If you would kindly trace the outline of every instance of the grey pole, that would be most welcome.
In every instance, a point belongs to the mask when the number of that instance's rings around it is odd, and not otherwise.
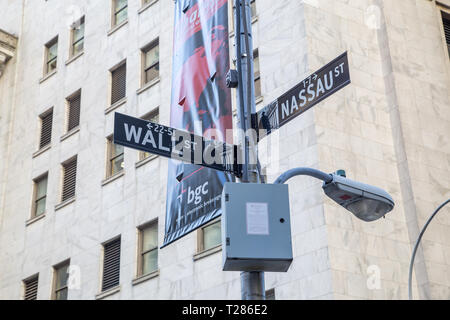
[[[264,272],[258,272],[241,272],[241,300],[265,300],[265,291]]]
[[[235,32],[236,50],[237,70],[239,79],[238,90],[238,117],[241,131],[245,133],[251,128],[251,114],[255,112],[254,85],[253,62],[252,32],[251,17],[250,0],[234,0],[235,18],[236,25]],[[254,271],[256,272],[241,272],[241,296],[242,300],[265,300],[265,293],[264,272]],[[251,150],[254,158],[250,164],[250,152],[249,148],[255,148],[255,142],[250,139],[254,138],[245,134],[241,139],[244,149],[243,173],[241,182],[246,183],[259,183],[256,162],[257,154],[257,150]]]
[[[450,199],[448,199],[437,208],[430,217],[427,221],[419,235],[419,236],[416,242],[413,250],[409,268],[408,285],[408,292],[409,300],[412,300],[412,277],[414,265],[415,256],[422,238],[429,225],[433,219],[441,209],[449,203],[450,203]]]

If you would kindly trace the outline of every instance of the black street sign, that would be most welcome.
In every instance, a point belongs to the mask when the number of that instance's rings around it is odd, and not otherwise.
[[[275,130],[279,128],[298,116],[347,85],[351,82],[350,77],[347,53],[346,52],[301,82],[293,88],[271,103],[258,112],[253,118],[255,123],[253,127],[258,130],[258,141]]]
[[[237,146],[211,140],[211,141],[206,140],[202,137],[185,131],[179,130],[141,119],[132,117],[119,113],[115,113],[114,132],[114,143],[120,145],[147,152],[176,160],[183,161],[235,174],[237,176],[241,176],[241,167],[238,163],[238,150]]]

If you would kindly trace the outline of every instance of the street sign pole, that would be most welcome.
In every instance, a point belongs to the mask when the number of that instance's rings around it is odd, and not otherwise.
[[[235,33],[237,69],[239,81],[238,88],[238,115],[241,137],[240,142],[243,147],[244,159],[241,183],[256,183],[260,182],[256,164],[257,158],[256,141],[250,141],[254,136],[246,134],[247,130],[252,128],[251,119],[251,115],[255,113],[254,82],[253,63],[252,30],[250,0],[234,0],[236,28]],[[265,293],[264,272],[254,271],[256,272],[241,272],[241,296],[242,300],[265,300]],[[252,155],[253,161],[249,162]]]
[[[139,150],[156,154],[173,159],[203,166],[233,174],[242,183],[261,184],[265,183],[261,171],[258,159],[257,143],[263,138],[303,113],[350,83],[350,78],[347,53],[343,54],[319,70],[258,112],[256,114],[253,62],[252,31],[250,0],[234,0],[234,13],[236,25],[235,32],[237,71],[231,69],[227,77],[227,86],[238,89],[238,114],[240,147],[217,141],[207,141],[201,136],[148,121],[124,115],[116,112],[114,124],[114,143]],[[265,300],[264,271],[243,271],[247,270],[255,270],[274,271],[258,265],[248,269],[242,265],[236,270],[241,270],[241,300]],[[339,192],[339,182],[327,189],[333,197]],[[298,171],[294,170],[279,178],[289,177],[291,173],[297,175]],[[379,213],[368,214],[370,220]],[[221,198],[228,201],[226,195]],[[280,219],[280,223],[284,223],[284,219]],[[265,130],[264,135],[258,135]],[[342,205],[341,200],[336,200]],[[259,258],[252,258],[259,261]]]

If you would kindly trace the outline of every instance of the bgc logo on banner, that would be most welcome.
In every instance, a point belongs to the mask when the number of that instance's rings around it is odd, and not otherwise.
[[[209,191],[207,187],[208,187],[209,182],[205,182],[203,185],[199,186],[193,190],[189,186],[188,191],[188,204],[191,204],[193,201],[195,205],[197,205],[201,202],[202,198],[202,194],[204,196],[208,195]]]

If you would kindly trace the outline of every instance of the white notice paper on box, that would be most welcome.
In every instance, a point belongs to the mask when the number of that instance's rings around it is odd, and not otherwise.
[[[252,235],[269,235],[269,226],[268,207],[268,203],[247,203],[246,208],[247,234]]]

